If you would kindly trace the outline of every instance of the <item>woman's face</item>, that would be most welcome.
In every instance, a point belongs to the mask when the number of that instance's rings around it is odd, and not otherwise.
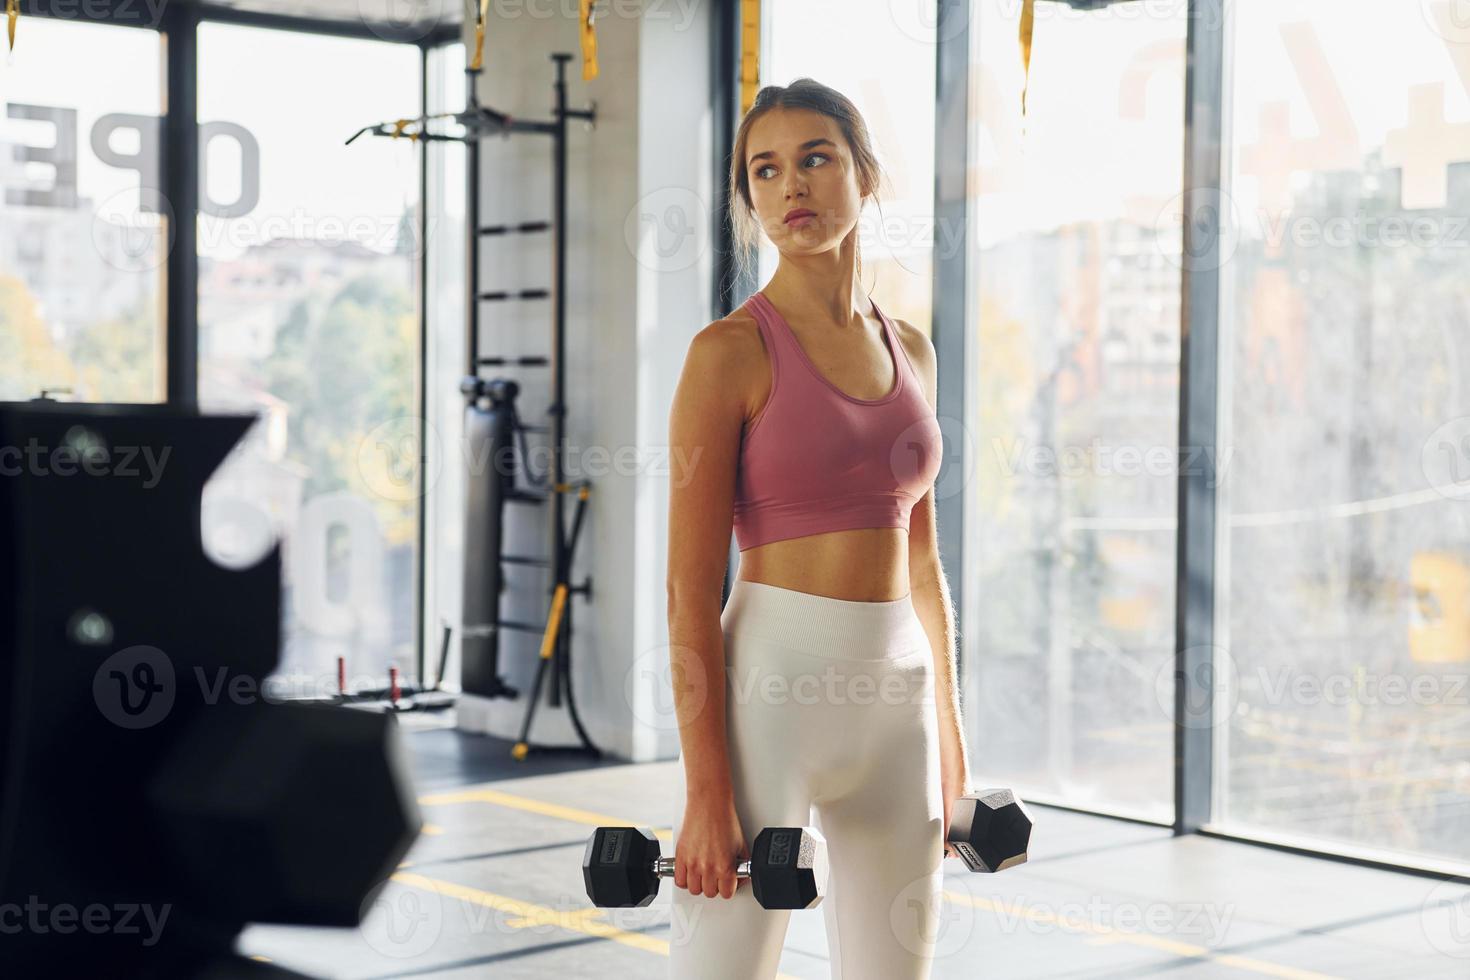
[[[807,109],[774,109],[761,116],[748,130],[745,155],[751,197],[758,220],[773,244],[783,253],[812,254],[837,248],[859,220],[862,202],[854,162],[839,124],[829,116]],[[813,212],[812,216],[787,220],[788,214],[797,208]]]

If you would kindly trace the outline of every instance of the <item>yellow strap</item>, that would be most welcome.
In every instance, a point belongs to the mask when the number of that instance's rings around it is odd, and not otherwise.
[[[7,27],[9,43],[9,49],[13,52],[14,46],[17,22],[19,15],[19,0],[7,0],[7,17],[8,23]]]
[[[558,636],[568,592],[567,585],[561,584],[556,587],[553,596],[552,606],[549,614],[547,627],[544,633],[540,654],[542,659],[549,659],[554,653],[556,641]]]
[[[593,0],[581,0],[581,45],[583,64],[583,81],[595,80],[598,74],[596,29],[594,22],[596,13]]]
[[[475,32],[475,51],[469,67],[474,70],[480,70],[483,66],[483,54],[488,7],[490,0],[480,0]]]
[[[741,0],[741,66],[740,71],[741,93],[741,116],[748,112],[754,101],[760,82],[759,64],[761,25],[759,0]]]
[[[1020,41],[1023,64],[1023,90],[1021,98],[1022,116],[1026,116],[1026,106],[1027,90],[1029,86],[1029,69],[1030,65],[1034,30],[1034,8],[1035,0],[1024,0],[1020,24]]]

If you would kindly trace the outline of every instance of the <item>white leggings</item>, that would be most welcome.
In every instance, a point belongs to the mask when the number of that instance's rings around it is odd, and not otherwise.
[[[933,654],[909,596],[878,602],[844,600],[736,579],[721,618],[727,670],[727,739],[735,806],[748,849],[762,827],[813,825],[826,837],[830,872],[821,908],[825,918],[833,980],[910,980],[929,977],[938,925],[943,849]],[[671,980],[768,980],[776,975],[791,911],[762,909],[744,878],[731,899],[692,894],[666,881],[672,890],[670,968]],[[673,837],[677,849],[685,800],[682,756]]]

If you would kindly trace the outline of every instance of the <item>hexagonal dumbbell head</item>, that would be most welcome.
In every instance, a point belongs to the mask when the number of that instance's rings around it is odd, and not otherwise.
[[[659,888],[659,877],[655,868],[661,853],[658,838],[647,828],[621,827],[598,827],[587,841],[582,867],[587,895],[594,905],[601,907],[641,907],[651,903]]]
[[[828,876],[826,844],[824,837],[812,827],[768,827],[757,833],[751,853],[751,886],[758,903],[768,909],[809,909],[820,903],[826,891]]]
[[[995,788],[957,798],[953,803],[947,840],[953,845],[970,871],[992,873],[1026,862],[1032,821],[1022,802],[1011,789]]]
[[[200,906],[237,921],[352,926],[360,924],[368,900],[381,889],[420,831],[421,818],[407,773],[395,717],[343,708],[289,703],[209,706],[199,713],[147,788],[153,814],[168,845],[168,859],[199,897]]]

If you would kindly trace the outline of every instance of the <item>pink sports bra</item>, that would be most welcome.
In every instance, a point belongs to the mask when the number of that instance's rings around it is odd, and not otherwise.
[[[941,466],[942,438],[938,422],[893,324],[874,303],[895,366],[893,390],[879,399],[860,399],[845,394],[822,375],[806,355],[789,325],[759,290],[744,304],[755,317],[771,360],[772,384],[768,402],[742,436],[732,524],[740,551],[780,540],[840,530],[875,527],[900,527],[908,531],[912,506],[929,490]]]

